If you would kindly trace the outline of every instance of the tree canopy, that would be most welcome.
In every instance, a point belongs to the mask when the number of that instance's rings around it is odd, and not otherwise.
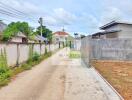
[[[46,38],[51,42],[52,40],[52,31],[45,26],[42,26],[42,36]],[[41,35],[41,27],[39,26],[36,31],[35,34],[37,34]]]
[[[29,36],[30,35],[32,31],[31,26],[30,28],[27,22],[12,22],[12,24],[11,22],[5,30],[4,29],[3,36],[3,40],[8,40],[12,37],[16,35],[17,35],[18,32],[21,32],[27,36]]]

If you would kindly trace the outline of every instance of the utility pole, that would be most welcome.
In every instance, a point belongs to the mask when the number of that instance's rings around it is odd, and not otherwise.
[[[41,37],[42,35],[42,31],[43,23],[43,19],[44,18],[40,17],[38,22],[39,22],[41,29]]]
[[[65,30],[64,25],[62,31],[65,32]]]
[[[77,49],[77,41],[78,33],[74,33],[75,39],[75,45],[74,49],[78,50]]]

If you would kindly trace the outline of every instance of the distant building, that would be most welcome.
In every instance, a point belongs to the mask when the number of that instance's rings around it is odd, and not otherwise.
[[[16,36],[12,37],[9,41],[12,42],[24,43],[28,43],[28,40],[26,35],[21,32],[18,32]]]
[[[81,48],[81,37],[76,37],[78,38],[74,38],[74,49],[76,50],[80,50]]]
[[[39,35],[36,35],[34,38],[35,41],[40,43],[41,42],[46,42],[47,40],[47,38],[45,38]]]
[[[6,29],[7,25],[1,21],[0,22],[0,39],[2,36],[2,34],[5,29]]]
[[[121,22],[113,21],[99,28],[104,31],[98,32],[92,35],[92,38],[97,39],[113,38],[132,38],[132,23]]]
[[[64,29],[62,31],[58,31],[54,33],[53,34],[53,42],[56,43],[62,42],[66,43],[66,42],[68,39],[69,33],[65,32]]]

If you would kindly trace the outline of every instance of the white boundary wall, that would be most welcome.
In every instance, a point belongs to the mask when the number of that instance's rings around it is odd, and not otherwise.
[[[53,44],[49,45],[41,44],[37,43],[39,44],[30,44],[14,43],[0,43],[0,53],[2,49],[3,52],[5,48],[6,52],[7,60],[9,66],[15,66],[17,64],[17,60],[19,64],[24,62],[28,60],[29,58],[29,52],[30,46],[33,46],[33,52],[37,52],[37,53],[42,55],[43,54],[45,53],[45,47],[46,47],[48,52],[50,51],[54,51],[58,49],[59,48],[59,44]],[[62,48],[62,45],[61,46]]]

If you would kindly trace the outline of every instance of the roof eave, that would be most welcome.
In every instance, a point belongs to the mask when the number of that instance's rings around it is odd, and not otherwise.
[[[114,26],[120,24],[132,25],[132,23],[120,22],[113,21],[107,24],[105,24],[105,25],[100,27],[101,30],[104,30],[112,26]]]
[[[116,31],[112,30],[114,31],[109,31],[99,32],[92,35],[93,36],[99,35],[100,34],[101,35],[113,33],[120,32],[122,30],[114,30]]]
[[[100,29],[104,30],[112,26],[114,26],[118,24],[120,24],[114,21],[113,21],[109,23],[104,25],[105,26],[101,26]]]

